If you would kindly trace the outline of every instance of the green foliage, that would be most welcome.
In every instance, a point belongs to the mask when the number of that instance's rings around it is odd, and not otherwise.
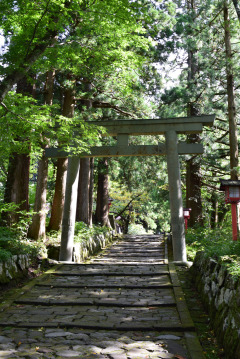
[[[74,243],[75,242],[84,242],[89,240],[89,239],[94,237],[98,235],[106,235],[111,230],[107,227],[103,227],[95,225],[94,224],[91,228],[86,224],[83,222],[76,222],[75,227]],[[59,246],[61,242],[61,232],[54,231],[50,231],[52,232],[47,233],[47,238],[45,242],[45,246],[52,245]]]
[[[34,213],[35,212],[31,211],[28,212],[24,210],[19,210],[19,204],[16,204],[13,202],[9,203],[0,203],[0,220],[1,218],[3,223],[4,221],[2,215],[4,212],[13,213],[17,214],[19,219],[18,218],[18,222],[12,224],[11,229],[14,234],[19,238],[23,239],[27,237],[27,233],[32,217]]]
[[[46,255],[45,247],[42,242],[31,241],[26,239],[21,238],[17,233],[17,232],[11,229],[4,227],[0,227],[0,260],[5,261],[13,255],[24,254],[29,254],[33,258],[39,255],[43,256]]]
[[[0,247],[0,262],[2,262],[7,261],[10,257],[11,259],[12,254],[11,252],[2,248],[1,249],[1,244]]]
[[[61,242],[61,231],[51,231],[47,233],[46,238],[45,245],[48,246],[48,245],[59,246]]]
[[[146,231],[142,225],[140,224],[133,223],[129,225],[128,230],[128,234],[135,235],[139,235],[149,233],[153,233],[150,231],[151,232],[146,232]]]
[[[236,276],[240,276],[240,241],[232,241],[232,232],[230,227],[226,227],[222,229],[217,229],[213,230],[200,227],[196,229],[188,229],[186,237],[187,248],[188,258],[193,261],[195,256],[198,251],[203,251],[208,256],[215,259],[220,263],[224,265],[232,275]]]
[[[59,142],[64,144],[63,148],[75,154],[89,150],[89,145],[94,145],[101,134],[106,131],[96,126],[86,124],[81,114],[78,114],[72,118],[69,118],[58,114],[58,106],[39,105],[37,101],[31,97],[26,96],[13,92],[9,92],[4,101],[0,107],[0,125],[2,131],[0,137],[0,153],[2,157],[10,156],[8,154],[13,152],[22,153],[29,153],[30,144],[35,151],[34,156],[42,154],[42,148],[46,145],[55,145]],[[75,135],[77,131],[78,136]]]
[[[74,241],[77,242],[82,242],[90,240],[88,239],[99,235],[105,235],[110,232],[110,228],[106,227],[102,227],[100,226],[94,225],[91,227],[90,227],[83,222],[76,222],[75,227],[75,232]]]
[[[163,157],[124,157],[110,162],[110,173],[111,177],[110,188],[110,197],[114,199],[109,211],[117,216],[124,210],[126,211],[120,215],[126,218],[130,215],[130,222],[135,223],[144,224],[144,227],[154,231],[165,231],[169,230],[169,197],[167,181],[167,176],[166,159]],[[157,139],[151,139],[150,136],[141,136],[138,140],[132,139],[132,143],[143,144],[153,144]]]

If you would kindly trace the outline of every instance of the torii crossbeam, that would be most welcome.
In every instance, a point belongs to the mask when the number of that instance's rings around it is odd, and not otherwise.
[[[167,160],[170,202],[173,249],[174,261],[187,262],[186,251],[184,221],[179,161],[178,154],[203,154],[203,144],[198,144],[178,143],[177,134],[197,134],[202,132],[204,126],[212,126],[216,115],[206,115],[200,116],[162,119],[146,119],[122,120],[91,122],[88,124],[98,125],[106,128],[108,135],[117,137],[117,142],[116,146],[91,147],[90,153],[83,153],[77,157],[71,156],[71,154],[57,148],[50,148],[46,149],[46,157],[69,157],[64,209],[63,218],[60,257],[60,261],[72,261],[72,257],[74,233],[76,208],[78,179],[80,164],[80,157],[107,157],[130,156],[146,156],[167,155]],[[129,145],[129,136],[148,135],[158,135],[163,133],[167,142],[156,145],[147,145],[137,146]]]

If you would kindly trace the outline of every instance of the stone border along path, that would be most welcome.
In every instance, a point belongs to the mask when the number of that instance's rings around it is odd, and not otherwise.
[[[41,276],[33,280],[23,288],[9,292],[8,300],[0,305],[0,358],[23,358],[28,359],[43,358],[124,359],[159,358],[200,359],[204,358],[201,346],[195,333],[195,329],[187,308],[174,265],[167,260],[167,247],[163,238],[153,235],[126,236],[111,247],[105,250],[102,254],[83,264],[58,264]]]

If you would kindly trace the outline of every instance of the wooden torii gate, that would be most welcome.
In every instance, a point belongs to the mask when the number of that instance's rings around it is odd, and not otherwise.
[[[203,144],[191,144],[182,142],[178,142],[178,134],[197,134],[202,132],[204,126],[212,126],[215,118],[215,115],[205,115],[203,116],[186,117],[178,118],[156,119],[118,120],[110,121],[89,122],[89,124],[98,125],[106,128],[108,135],[117,137],[117,144],[114,146],[91,147],[90,153],[83,153],[78,157],[71,156],[71,154],[57,148],[50,148],[46,149],[46,157],[69,157],[63,217],[60,256],[60,261],[72,261],[72,257],[74,234],[75,221],[77,198],[78,177],[80,165],[80,157],[107,157],[130,156],[146,156],[167,155],[167,161],[169,188],[171,216],[173,251],[174,260],[184,262],[187,260],[186,253],[185,236],[180,171],[178,154],[203,154]],[[129,136],[148,135],[161,135],[165,135],[165,143],[160,143],[157,145],[129,145]]]

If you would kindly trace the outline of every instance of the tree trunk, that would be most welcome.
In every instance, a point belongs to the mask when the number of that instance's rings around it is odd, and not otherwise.
[[[80,167],[80,159],[77,157],[70,157],[68,161],[67,177],[66,184],[65,199],[64,204],[62,226],[60,257],[60,261],[72,261],[73,246],[74,240],[74,235],[76,215],[77,199],[78,179]],[[75,79],[69,77],[71,84],[65,91],[64,105],[63,112],[65,116],[70,118],[74,116],[75,98]]]
[[[88,225],[90,224],[89,213],[89,198],[90,176],[90,159],[88,158],[82,158],[80,161],[80,171],[79,175],[78,194],[78,201],[77,199],[78,204],[77,208],[76,219],[77,221],[81,221],[87,224]]]
[[[98,178],[97,197],[96,218],[97,223],[99,223],[103,226],[110,226],[108,215],[109,211],[108,210],[108,162],[107,158],[98,161]]]
[[[237,0],[232,0],[233,3],[239,20],[240,22],[240,12],[239,1]]]
[[[191,209],[191,213],[190,218],[188,222],[188,227],[192,227],[197,224],[203,225],[202,207],[201,186],[202,188],[201,167],[201,163],[199,159],[195,156],[189,159],[186,163],[186,207]],[[199,135],[188,136],[188,143],[195,143],[199,142]]]
[[[59,231],[61,228],[63,212],[65,193],[66,181],[67,171],[68,159],[66,158],[59,158],[57,161],[57,170],[54,196],[52,205],[50,221],[47,230],[48,231],[54,230],[55,231]]]
[[[36,212],[33,216],[31,225],[30,225],[28,233],[28,237],[36,240],[40,238],[45,238],[46,230],[46,218],[47,210],[46,206],[47,196],[47,189],[48,167],[48,159],[45,155],[44,151],[43,154],[38,164],[37,183],[36,193],[34,207],[34,212]],[[45,104],[51,106],[53,101],[53,90],[55,75],[55,70],[49,71],[46,75],[46,79],[44,91],[45,100]],[[46,143],[48,142],[43,133],[43,142],[42,146],[44,150],[47,146]]]
[[[76,220],[78,221],[82,221],[88,225],[90,225],[89,201],[90,193],[89,195],[90,181],[90,158],[84,158],[80,160],[80,171],[79,175],[78,194],[77,207]],[[90,92],[92,87],[90,83],[89,83],[87,79],[84,79],[84,91],[89,92]],[[82,101],[82,105],[89,109],[92,107],[92,101],[88,100]]]
[[[203,225],[202,207],[201,186],[201,162],[199,157],[193,156],[187,161],[186,166],[186,207],[192,209],[190,218],[188,222],[189,227],[192,227],[197,224]],[[188,88],[195,87],[196,76],[198,72],[198,66],[196,58],[196,48],[189,48],[188,53]],[[192,102],[189,102],[187,111],[189,116],[193,116],[200,115],[196,104]],[[190,143],[200,143],[200,135],[189,135],[186,140]],[[189,12],[195,11],[195,2],[196,1],[192,0],[187,2]]]
[[[55,191],[52,205],[51,216],[48,228],[48,231],[53,230],[58,230],[61,228],[63,213],[65,194],[67,171],[68,162],[67,158],[58,159],[57,166],[57,171],[55,187]],[[75,93],[72,87],[64,89],[64,94],[62,114],[63,116],[71,118],[74,114],[74,101]]]
[[[29,211],[29,180],[30,160],[30,156],[26,154],[21,154],[13,153],[9,159],[7,179],[6,186],[5,185],[4,203],[9,203],[13,202],[18,205],[18,211]],[[2,217],[3,223],[9,226],[13,224],[18,222],[20,217],[19,213],[12,212],[10,213],[3,213]]]
[[[49,70],[46,75],[46,78],[44,92],[44,100],[47,105],[51,106],[53,102],[53,97],[55,74],[55,70],[53,69],[54,70]]]
[[[218,198],[215,191],[211,195],[210,201],[212,206],[212,208],[210,214],[210,225],[212,229],[216,228],[216,227],[218,223]]]
[[[59,261],[72,261],[74,238],[75,226],[76,212],[77,198],[78,180],[80,165],[80,159],[77,157],[70,157],[68,162],[68,166],[66,186],[65,201],[64,206],[62,226],[61,243]]]
[[[34,208],[34,212],[37,212],[33,216],[32,222],[29,228],[28,237],[36,240],[40,238],[45,238],[46,214],[46,201],[47,187],[48,165],[48,159],[43,155],[38,164],[37,183],[36,194]]]
[[[15,152],[11,153],[9,158],[8,171],[7,179],[5,187],[4,202],[9,203],[13,202],[18,205],[19,205],[18,210],[24,210],[29,211],[29,184],[30,162],[30,145],[29,143],[28,152],[20,154]],[[17,87],[17,92],[27,96],[31,95],[34,96],[35,92],[35,86],[28,81],[26,77],[24,77],[18,82]],[[12,212],[10,213],[5,213],[2,215],[2,219],[7,225],[11,225],[18,222],[20,217],[19,213]],[[27,138],[25,141],[28,142]]]
[[[94,158],[90,158],[90,178],[89,195],[89,226],[92,227],[93,213],[93,203],[94,185]]]
[[[227,85],[228,108],[229,130],[230,154],[230,162],[231,180],[238,180],[238,173],[237,169],[238,165],[238,141],[237,134],[236,111],[235,101],[234,84],[234,79],[232,65],[232,60],[231,39],[229,19],[228,6],[227,1],[225,1],[224,6],[224,19],[225,41],[226,63]]]

